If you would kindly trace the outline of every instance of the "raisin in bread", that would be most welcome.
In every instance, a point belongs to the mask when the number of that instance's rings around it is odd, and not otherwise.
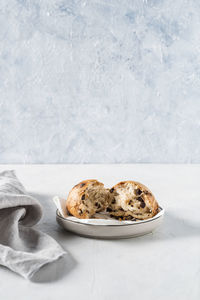
[[[85,180],[74,186],[70,192],[67,199],[66,206],[68,211],[75,217],[83,219],[92,218],[95,213],[103,211],[108,207],[110,191],[109,190],[104,188],[104,184],[99,182],[96,180]]]
[[[124,220],[133,219],[133,218],[142,220],[150,218],[157,214],[158,210],[158,204],[155,198],[151,192],[147,187],[140,183],[133,181],[125,181],[117,184],[110,189],[110,193],[111,197],[107,210],[112,217],[124,219]]]

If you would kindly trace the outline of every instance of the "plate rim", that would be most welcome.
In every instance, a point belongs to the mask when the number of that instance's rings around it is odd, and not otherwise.
[[[61,219],[70,223],[70,222],[74,224],[81,225],[89,226],[93,226],[98,227],[96,226],[104,227],[102,226],[108,227],[106,226],[112,227],[127,226],[140,225],[142,224],[151,222],[155,220],[159,219],[159,218],[164,216],[165,211],[160,205],[159,207],[160,209],[159,216],[156,217],[156,215],[152,218],[145,220],[141,220],[131,224],[112,224],[108,225],[104,224],[96,224],[84,223],[78,222],[65,218],[62,216],[58,214],[58,208],[56,211],[56,216]]]

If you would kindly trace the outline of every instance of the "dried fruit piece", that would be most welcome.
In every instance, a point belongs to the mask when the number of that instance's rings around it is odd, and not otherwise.
[[[81,183],[80,186],[81,187],[85,186],[85,183]]]
[[[109,207],[107,207],[106,211],[109,212],[111,212],[113,210]]]
[[[143,208],[146,206],[145,202],[143,202],[145,201],[141,202],[140,207]]]
[[[144,202],[143,198],[142,197],[138,197],[137,200],[143,202]]]
[[[141,195],[142,194],[142,190],[138,188],[135,190],[135,194],[137,195]]]

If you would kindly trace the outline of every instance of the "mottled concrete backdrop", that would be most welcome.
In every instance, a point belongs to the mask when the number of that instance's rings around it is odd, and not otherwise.
[[[0,0],[0,163],[70,163],[167,162],[177,163],[200,162],[200,0],[187,0],[76,0]]]

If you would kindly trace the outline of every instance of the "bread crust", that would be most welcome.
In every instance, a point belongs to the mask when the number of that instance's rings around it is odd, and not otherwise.
[[[89,179],[87,180],[81,181],[81,182],[73,187],[69,193],[66,203],[66,207],[69,213],[74,216],[78,218],[84,219],[89,218],[93,215],[93,212],[89,212],[89,213],[85,211],[83,212],[81,212],[82,199],[81,199],[85,193],[86,193],[89,186],[92,185],[95,187],[96,186],[104,186],[103,183],[100,182],[94,179]]]

